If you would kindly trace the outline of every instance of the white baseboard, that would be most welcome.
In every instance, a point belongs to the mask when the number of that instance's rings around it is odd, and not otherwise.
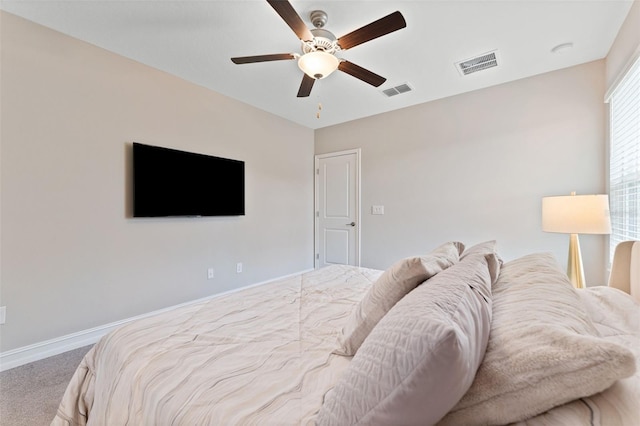
[[[279,280],[302,274],[314,270],[308,269],[303,271],[287,275],[239,288],[227,291],[191,301],[164,308],[140,315],[63,336],[7,351],[0,353],[0,372],[7,370],[32,362],[95,343],[103,336],[115,329],[127,323],[137,320],[169,311],[182,307],[203,302],[224,295],[233,293],[250,288],[270,283]]]

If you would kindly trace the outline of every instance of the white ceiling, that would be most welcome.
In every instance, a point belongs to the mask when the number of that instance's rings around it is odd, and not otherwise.
[[[291,0],[291,4],[311,29],[309,13],[317,8],[326,11],[330,19],[325,27],[338,37],[397,10],[403,14],[407,23],[406,28],[339,53],[339,56],[387,78],[386,83],[376,88],[339,71],[316,83],[309,98],[296,98],[302,75],[295,60],[235,65],[229,57],[300,52],[300,41],[265,0],[162,0],[69,0],[61,1],[1,0],[0,7],[4,10],[195,83],[313,129],[324,127],[599,59],[606,56],[632,4],[633,0],[481,0],[373,1]],[[498,49],[500,66],[462,77],[453,63]],[[384,96],[381,90],[408,82],[415,90],[390,98]],[[573,48],[561,54],[551,54],[552,47],[567,42],[573,43]],[[322,114],[317,118],[318,103],[322,103]]]

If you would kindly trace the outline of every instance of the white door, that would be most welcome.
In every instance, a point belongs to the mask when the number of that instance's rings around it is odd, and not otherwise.
[[[316,250],[316,257],[315,264],[316,268],[334,264],[360,265],[360,149],[320,155],[316,155],[316,230],[315,234]]]

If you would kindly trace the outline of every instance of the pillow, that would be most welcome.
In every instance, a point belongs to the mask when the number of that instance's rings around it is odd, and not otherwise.
[[[495,254],[470,257],[441,272],[409,293],[382,318],[361,346],[335,387],[327,393],[317,418],[318,425],[346,425],[365,424],[388,425],[427,425],[435,423],[449,411],[464,394],[471,384],[484,353],[489,336],[491,316],[491,279],[488,263],[498,264]]]
[[[497,257],[499,262],[499,266],[501,266],[503,262],[499,255],[497,253],[497,244],[496,240],[484,241],[486,242],[479,243],[461,252],[460,259],[463,259],[469,256],[478,255],[484,255],[492,253],[495,253]],[[496,270],[492,271],[492,275],[496,276],[499,272],[499,268]]]
[[[350,356],[354,355],[362,343],[381,318],[403,297],[419,284],[452,265],[459,260],[459,254],[464,248],[464,244],[457,242],[448,242],[438,247],[425,256],[405,258],[397,262],[384,272],[355,307],[338,337],[339,346],[333,353]]]
[[[601,338],[588,315],[581,299],[551,254],[533,254],[504,264],[493,288],[493,317],[490,337],[486,353],[472,386],[460,401],[442,421],[441,425],[470,425],[503,424],[521,421],[567,402],[600,392],[611,386],[615,381],[632,375],[635,369],[635,361],[632,353],[625,347]]]
[[[476,254],[482,254],[482,255],[490,253],[497,253],[496,248],[497,244],[496,240],[489,240],[491,241],[486,241],[467,248],[462,252],[461,251],[460,259],[463,259],[468,256]]]

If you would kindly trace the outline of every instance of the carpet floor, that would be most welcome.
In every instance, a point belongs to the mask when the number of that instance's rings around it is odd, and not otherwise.
[[[42,426],[49,425],[54,417],[67,385],[81,360],[92,346],[87,346],[8,370],[0,373],[0,426]]]

